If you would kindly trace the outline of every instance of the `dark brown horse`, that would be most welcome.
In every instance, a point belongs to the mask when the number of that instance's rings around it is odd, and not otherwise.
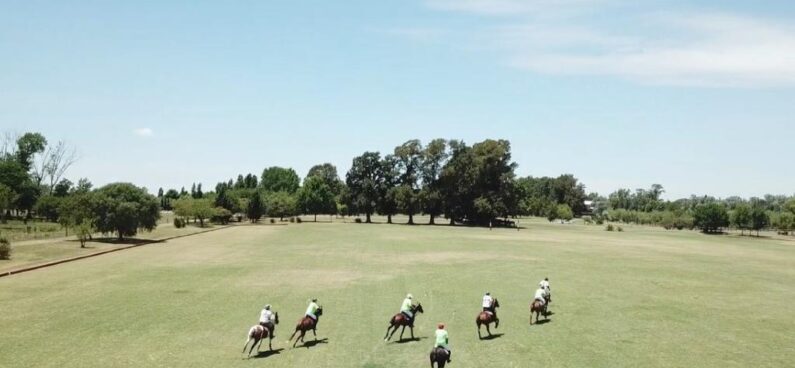
[[[533,300],[531,304],[530,323],[532,326],[533,322],[533,313],[536,313],[536,322],[538,322],[539,318],[539,317],[542,313],[545,318],[546,321],[547,317],[547,304],[541,302],[541,301],[537,300]]]
[[[389,327],[387,329],[385,334],[384,341],[389,341],[394,334],[398,328],[402,326],[402,328],[399,340],[402,341],[406,325],[410,328],[411,335],[411,339],[414,340],[413,329],[413,320],[409,320],[403,313],[399,313],[391,318]],[[424,311],[422,307],[421,302],[415,306],[410,307],[415,320],[418,313],[423,313]],[[390,330],[392,331],[390,335]]]
[[[435,347],[430,353],[429,357],[431,366],[433,368],[435,363],[438,368],[444,368],[447,363],[448,355],[447,351],[443,348],[439,347]]]
[[[263,339],[269,336],[269,350],[273,350],[272,347],[272,343],[273,335],[271,329],[261,324],[259,324],[251,327],[248,333],[246,344],[244,345],[243,352],[245,352],[246,348],[250,342],[254,341],[253,342],[250,347],[248,356],[250,357],[252,352],[255,346],[257,346],[258,353]],[[279,324],[278,313],[274,313],[274,323]]]
[[[478,328],[479,339],[482,339],[481,332],[481,326],[485,325],[487,330],[488,336],[492,336],[489,326],[491,322],[495,323],[495,328],[498,328],[499,324],[499,318],[496,317],[496,309],[500,307],[498,300],[494,299],[491,307],[479,313],[476,319],[476,323]]]
[[[304,316],[297,324],[293,333],[288,341],[292,341],[293,338],[300,330],[300,334],[293,344],[293,347],[295,347],[298,341],[304,342],[305,335],[308,330],[312,330],[315,340],[317,340],[316,329],[319,319],[323,312],[322,305],[317,309],[316,313],[317,321],[308,316]]]

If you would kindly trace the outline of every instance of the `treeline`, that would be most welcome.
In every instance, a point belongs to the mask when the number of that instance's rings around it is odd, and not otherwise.
[[[342,182],[334,165],[326,163],[312,167],[302,181],[293,169],[274,167],[266,168],[259,178],[250,174],[218,183],[213,193],[199,193],[200,185],[190,192],[171,190],[158,190],[162,208],[173,208],[180,217],[205,219],[211,216],[212,208],[217,212],[246,215],[249,220],[256,221],[263,216],[283,218],[300,214],[353,215],[364,215],[364,222],[370,222],[373,214],[384,215],[391,224],[394,214],[408,215],[408,223],[413,224],[415,214],[428,215],[432,224],[442,216],[452,224],[509,225],[511,217],[535,215],[566,219],[586,213],[584,185],[571,175],[563,175],[557,178],[516,178],[515,171],[517,164],[512,161],[510,143],[505,140],[486,140],[472,145],[456,140],[435,139],[424,145],[418,140],[408,140],[385,155],[371,150],[353,158],[351,167]]]
[[[77,159],[76,151],[61,141],[51,145],[40,133],[27,133],[19,136],[5,135],[0,146],[0,219],[4,224],[10,216],[27,221],[35,216],[59,223],[66,229],[74,229],[82,245],[92,234],[98,232],[106,234],[115,233],[120,239],[126,236],[133,236],[140,230],[150,230],[154,228],[160,215],[160,207],[155,197],[148,194],[146,190],[127,183],[110,184],[94,190],[88,179],[79,179],[76,184],[64,177],[68,169]]]
[[[734,196],[723,199],[707,196],[693,196],[672,201],[661,200],[660,195],[665,192],[661,185],[655,183],[649,190],[638,189],[634,193],[627,189],[623,189],[613,192],[607,198],[594,196],[594,217],[597,222],[610,221],[659,226],[669,229],[692,229],[696,228],[708,233],[721,231],[728,228],[740,230],[742,235],[747,231],[756,231],[758,236],[759,231],[765,229],[777,230],[782,235],[795,231],[795,196],[771,195],[746,199]]]

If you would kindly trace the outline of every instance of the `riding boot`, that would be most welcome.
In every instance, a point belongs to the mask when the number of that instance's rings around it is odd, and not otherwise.
[[[451,363],[451,350],[447,349],[447,363]]]

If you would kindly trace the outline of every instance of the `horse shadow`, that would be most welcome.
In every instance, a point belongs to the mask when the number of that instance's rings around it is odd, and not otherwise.
[[[542,319],[544,320],[540,320],[533,323],[536,325],[541,325],[549,323],[553,322],[552,321],[551,319]]]
[[[398,340],[392,342],[392,344],[404,344],[412,342],[417,342],[428,338],[426,337],[418,336],[414,338],[406,338]]]
[[[303,347],[310,348],[320,344],[328,344],[328,338],[321,338],[323,339],[316,340],[312,340],[304,342]]]
[[[276,355],[282,353],[280,352],[284,350],[284,348],[278,348],[278,349],[262,351],[257,353],[257,355],[253,357],[258,359],[262,358],[267,358],[273,355]]]
[[[546,314],[546,316],[551,316],[555,314],[554,312],[550,311],[549,310]]]
[[[483,340],[492,340],[497,339],[503,336],[505,334],[503,333],[493,333],[495,334],[484,336],[480,339]]]

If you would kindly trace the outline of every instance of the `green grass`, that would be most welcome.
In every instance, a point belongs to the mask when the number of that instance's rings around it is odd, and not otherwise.
[[[12,242],[36,239],[49,239],[62,237],[65,235],[60,224],[42,221],[36,221],[30,220],[27,224],[20,220],[9,220],[4,223],[0,223],[0,237],[3,237]]]
[[[285,226],[240,226],[111,254],[0,279],[0,365],[14,367],[105,367],[109,366],[200,367],[310,366],[315,367],[426,367],[435,323],[447,322],[454,354],[453,367],[651,367],[783,367],[795,360],[795,319],[791,309],[795,299],[795,241],[740,238],[627,226],[622,233],[604,231],[602,226],[564,225],[522,221],[529,228],[521,231],[439,226],[425,226],[304,223]],[[272,303],[281,316],[274,348],[285,349],[267,358],[244,360],[240,353],[246,334],[264,303]],[[387,321],[397,310],[405,292],[412,292],[427,312],[418,317],[415,332],[423,340],[401,344],[382,342]],[[316,296],[326,309],[317,334],[326,341],[313,347],[290,349],[285,343],[308,298]],[[483,292],[489,290],[501,301],[501,338],[478,342],[474,321]],[[528,326],[528,303],[542,277],[550,276],[554,299],[550,323]]]
[[[120,243],[113,237],[103,237],[100,233],[95,236],[96,240],[87,242],[85,248],[81,248],[79,242],[74,236],[64,237],[62,232],[55,239],[43,239],[12,242],[12,256],[10,260],[0,260],[0,273],[7,271],[67,258],[90,254],[126,246],[132,242],[144,240],[157,240],[170,238],[175,236],[192,234],[212,229],[214,225],[206,224],[205,228],[200,228],[191,224],[185,228],[177,229],[172,224],[162,223],[152,232],[140,232],[134,239],[126,239]]]

